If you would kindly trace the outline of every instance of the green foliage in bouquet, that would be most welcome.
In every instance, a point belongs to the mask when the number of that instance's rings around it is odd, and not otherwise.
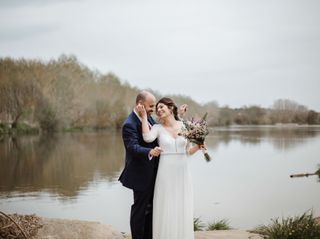
[[[184,127],[179,135],[183,136],[188,140],[191,142],[200,146],[203,146],[206,137],[209,133],[208,127],[206,119],[207,117],[207,113],[205,113],[205,114],[201,119],[197,120],[196,121],[193,117],[191,120],[183,120],[184,126]],[[205,158],[208,163],[211,159],[211,158],[206,149],[202,147],[202,150]]]

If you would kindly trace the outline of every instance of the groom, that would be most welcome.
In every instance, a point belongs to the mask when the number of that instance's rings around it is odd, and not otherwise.
[[[142,136],[141,119],[135,107],[132,112],[124,122],[122,130],[122,136],[124,143],[126,153],[125,160],[125,167],[119,178],[120,181],[124,186],[133,190],[134,203],[131,207],[130,224],[132,239],[152,239],[152,206],[154,186],[158,165],[161,149],[158,145],[156,140],[151,143],[145,143]],[[150,128],[155,122],[151,116],[155,108],[156,100],[155,96],[149,92],[143,91],[136,96],[136,106],[143,104],[148,116],[148,120]]]

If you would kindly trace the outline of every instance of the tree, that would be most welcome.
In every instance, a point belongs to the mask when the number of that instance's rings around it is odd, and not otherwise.
[[[218,103],[216,101],[212,101],[203,105],[204,110],[208,113],[207,122],[208,120],[208,125],[211,126],[218,125],[219,119],[220,110],[219,107]]]
[[[310,124],[319,124],[319,122],[320,118],[319,113],[316,112],[312,110],[309,110],[308,112],[307,119],[307,123]]]
[[[275,101],[273,105],[273,111],[271,116],[273,121],[273,122],[288,123],[302,123],[306,122],[307,115],[308,109],[304,106],[297,103],[291,100],[285,99],[280,99],[276,101]]]
[[[232,124],[234,120],[233,121],[233,117],[234,111],[233,110],[228,107],[230,106],[225,106],[221,108],[220,107],[219,121],[219,125],[228,126]]]
[[[0,62],[0,72],[1,77],[0,86],[0,111],[9,115],[12,121],[12,128],[16,128],[19,120],[23,114],[29,111],[33,111],[38,101],[41,96],[40,90],[38,86],[36,81],[32,78],[32,74],[28,68],[27,62],[22,60],[17,64],[9,59],[5,59]]]

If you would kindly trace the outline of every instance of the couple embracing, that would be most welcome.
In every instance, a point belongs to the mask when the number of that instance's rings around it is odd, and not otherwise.
[[[133,190],[134,203],[131,207],[130,224],[132,239],[194,239],[193,222],[193,190],[191,176],[188,167],[187,157],[193,154],[199,150],[201,146],[189,144],[185,138],[178,134],[185,125],[179,120],[178,109],[174,102],[169,98],[163,98],[156,102],[155,96],[149,92],[143,91],[136,96],[136,105],[131,113],[123,124],[122,133],[126,153],[125,160],[125,167],[119,179],[124,186]],[[157,124],[151,116],[154,110],[158,118]],[[181,113],[186,112],[186,107],[182,105]]]

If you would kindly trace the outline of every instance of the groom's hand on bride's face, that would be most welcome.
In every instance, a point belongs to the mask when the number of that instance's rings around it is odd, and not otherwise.
[[[156,157],[157,157],[161,154],[162,150],[160,147],[156,147],[150,150],[150,155]]]
[[[136,107],[137,113],[138,111],[139,116],[143,118],[144,117],[147,115],[145,108],[143,104],[139,103]]]

